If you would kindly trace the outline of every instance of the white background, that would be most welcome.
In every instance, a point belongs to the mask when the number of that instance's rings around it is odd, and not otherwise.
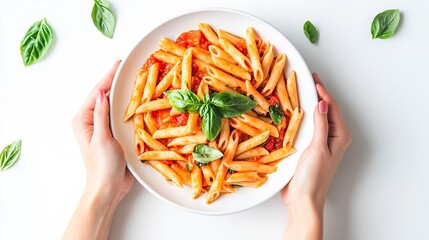
[[[135,44],[150,30],[166,20],[183,12],[202,7],[226,7],[245,11],[265,20],[281,31],[297,48],[306,60],[311,70],[317,72],[341,105],[346,120],[353,135],[353,143],[337,173],[330,191],[325,211],[325,239],[429,239],[426,220],[429,213],[429,149],[429,80],[426,73],[429,62],[429,31],[426,20],[429,2],[424,0],[342,1],[338,0],[276,1],[208,1],[153,1],[111,0],[118,20],[114,39],[109,39],[100,34],[93,25],[91,18],[92,1],[16,0],[12,1],[0,0],[0,149],[19,137],[23,140],[21,159],[10,169],[0,173],[0,239],[59,239],[78,201],[85,182],[85,172],[71,126],[71,120],[92,88],[118,58],[124,58]],[[137,183],[117,210],[111,231],[111,239],[281,239],[287,217],[279,195],[252,209],[232,215],[213,217],[197,215],[178,209],[158,200]],[[29,68],[23,66],[19,50],[21,40],[30,25],[45,17],[55,32],[53,44],[44,59]],[[370,23],[377,13],[389,8],[400,8],[403,20],[395,36],[387,40],[371,40]],[[320,30],[320,42],[315,45],[310,44],[302,32],[302,24],[310,19]]]

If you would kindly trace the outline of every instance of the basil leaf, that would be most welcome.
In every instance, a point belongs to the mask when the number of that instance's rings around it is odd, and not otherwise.
[[[110,5],[108,1],[104,0],[94,0],[94,5],[92,9],[92,14],[91,14],[93,22],[96,28],[104,35],[109,38],[113,38],[116,22],[115,23],[115,18],[110,8]]]
[[[223,153],[220,151],[210,147],[204,144],[197,144],[193,149],[193,150],[192,154],[195,161],[205,164],[220,158],[223,157]]]
[[[32,24],[26,33],[24,37],[21,42],[20,49],[23,62],[25,66],[29,66],[35,63],[45,55],[49,48],[52,42],[53,36],[52,31],[45,18]]]
[[[372,39],[376,38],[385,39],[390,38],[395,32],[397,28],[400,21],[400,11],[397,9],[390,9],[392,10],[387,10],[376,15],[372,22],[371,29]]]
[[[17,140],[5,147],[2,151],[0,155],[0,171],[6,170],[12,166],[19,158],[21,150],[21,140]]]
[[[240,94],[229,92],[222,92],[211,96],[210,103],[217,107],[222,117],[227,118],[236,117],[242,114],[247,112],[257,105],[258,103],[245,96]]]
[[[315,43],[318,41],[319,37],[319,33],[315,26],[309,21],[306,21],[304,24],[303,28],[305,36],[307,37],[310,42],[314,44]]]
[[[188,90],[172,90],[165,92],[165,94],[174,108],[179,111],[183,113],[187,112],[194,113],[198,112],[200,107],[203,103],[198,97],[196,94]]]
[[[214,106],[210,104],[205,104],[201,107],[200,112],[201,117],[202,115],[202,130],[205,135],[209,141],[211,141],[216,138],[219,133],[221,129],[221,115],[218,109]]]
[[[282,109],[277,102],[275,105],[273,105],[269,106],[269,113],[271,118],[276,125],[279,125],[281,122],[284,115],[284,113]]]

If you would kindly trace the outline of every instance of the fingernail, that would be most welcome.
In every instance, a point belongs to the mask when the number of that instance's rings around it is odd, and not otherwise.
[[[96,103],[98,104],[102,103],[103,99],[103,92],[100,90],[98,90],[96,94]]]
[[[328,110],[328,105],[326,101],[322,100],[319,103],[319,112],[323,114],[327,114]]]

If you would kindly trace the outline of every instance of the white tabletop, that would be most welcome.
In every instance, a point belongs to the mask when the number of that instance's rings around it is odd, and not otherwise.
[[[102,36],[94,27],[91,18],[92,1],[58,1],[46,0],[32,1],[16,0],[12,1],[0,0],[0,149],[19,137],[23,140],[21,159],[10,169],[0,173],[0,239],[59,239],[81,195],[85,179],[85,170],[71,126],[71,120],[90,90],[106,72],[117,58],[124,58],[141,37],[160,23],[184,11],[204,7],[225,7],[245,11],[265,20],[281,31],[297,48],[306,60],[311,70],[317,72],[341,105],[344,115],[353,135],[353,143],[336,175],[327,199],[325,234],[326,239],[429,239],[426,220],[429,213],[429,153],[428,149],[429,119],[429,83],[426,71],[429,60],[429,33],[426,20],[429,2],[424,0],[362,1],[319,0],[297,1],[233,1],[229,0],[203,1],[170,1],[160,0],[149,3],[135,0],[120,1],[111,0],[117,17],[116,31],[113,40]],[[205,216],[189,213],[158,200],[137,183],[117,210],[111,231],[111,239],[250,239],[281,239],[287,217],[279,195],[250,210],[226,216]],[[45,17],[55,33],[53,45],[44,59],[30,67],[23,67],[19,49],[21,40],[30,24]],[[400,8],[403,20],[396,35],[387,40],[371,40],[370,23],[378,12],[392,8]],[[302,24],[310,19],[320,30],[320,42],[314,46],[303,35]]]

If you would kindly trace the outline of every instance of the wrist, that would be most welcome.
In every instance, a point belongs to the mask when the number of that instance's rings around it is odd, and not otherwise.
[[[285,239],[322,239],[323,235],[323,213],[324,205],[317,201],[311,198],[307,198],[297,202],[286,205],[288,217],[285,235]]]

